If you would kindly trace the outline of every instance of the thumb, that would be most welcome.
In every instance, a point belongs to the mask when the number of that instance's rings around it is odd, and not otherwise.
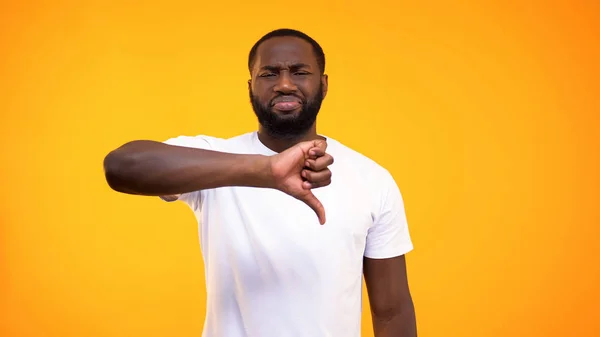
[[[325,153],[325,152],[327,148],[327,143],[325,140],[319,139],[315,139],[317,140],[305,141],[298,144],[305,154],[309,152],[309,150],[315,151],[319,153]]]
[[[314,146],[318,147],[319,148],[324,152],[326,151],[327,147],[327,141],[323,139],[316,139],[318,140],[314,140]]]
[[[317,199],[311,191],[309,191],[304,195],[300,198],[300,199],[310,207],[316,214],[318,218],[321,225],[324,225],[326,221],[325,209],[321,202]]]

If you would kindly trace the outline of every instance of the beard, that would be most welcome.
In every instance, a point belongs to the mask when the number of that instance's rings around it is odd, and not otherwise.
[[[263,105],[250,89],[250,98],[252,106],[259,123],[269,135],[277,139],[288,140],[298,139],[306,134],[311,128],[315,122],[318,114],[320,110],[323,99],[322,83],[314,97],[307,99],[302,99],[302,107],[300,113],[295,116],[281,116],[272,111],[270,102]]]

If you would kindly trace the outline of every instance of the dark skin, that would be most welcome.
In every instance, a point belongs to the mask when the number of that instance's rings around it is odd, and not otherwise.
[[[323,96],[327,94],[328,82],[328,76],[320,73],[316,58],[309,43],[301,39],[292,37],[282,37],[269,40],[262,44],[258,51],[249,87],[261,100],[268,101],[279,93],[298,95],[302,97],[313,97],[321,81],[323,85]],[[417,337],[416,328],[415,312],[412,299],[408,285],[405,255],[388,259],[374,259],[364,258],[364,275],[370,303],[375,337]],[[297,140],[283,141],[271,137],[263,130],[259,130],[259,136],[262,142],[275,151],[281,151],[288,148],[298,141],[317,139],[316,122],[307,134]]]
[[[147,196],[160,196],[169,201],[177,200],[181,194],[200,190],[232,186],[241,186],[277,189],[303,202],[313,209],[322,225],[326,223],[325,208],[310,190],[329,185],[331,181],[331,173],[328,167],[333,161],[332,157],[326,153],[327,143],[322,140],[303,141],[274,156],[236,154],[193,148],[174,146],[150,140],[137,140],[129,142],[110,152],[104,159],[105,178],[109,186],[115,191],[128,194]]]
[[[258,49],[250,80],[248,80],[248,88],[263,102],[268,102],[278,95],[295,95],[301,98],[314,97],[316,92],[322,83],[323,97],[327,95],[328,85],[328,75],[320,73],[317,61],[312,51],[312,46],[307,42],[301,39],[293,37],[276,37],[263,42]],[[278,139],[268,134],[262,125],[259,125],[259,140],[275,152],[281,152],[299,142],[323,138],[317,135],[315,122],[308,132],[293,139]],[[275,113],[289,117],[299,113],[300,109],[290,112],[281,112],[274,109]]]
[[[333,163],[333,158],[326,152],[327,146],[326,141],[316,133],[316,122],[307,132],[293,139],[278,139],[259,127],[259,140],[278,154],[273,156],[231,154],[207,150],[179,147],[148,140],[137,140],[129,142],[110,152],[104,159],[105,176],[110,187],[118,192],[136,195],[161,196],[168,200],[176,200],[181,194],[198,190],[229,186],[244,186],[279,189],[305,203],[314,210],[321,224],[326,222],[325,211],[319,200],[312,194],[311,189],[327,186],[331,181],[331,172],[327,167]],[[325,97],[328,86],[328,77],[320,72],[312,47],[307,41],[293,37],[280,37],[265,41],[258,49],[248,88],[263,102],[268,102],[279,94],[292,94],[302,98],[312,98],[320,87]],[[416,337],[415,314],[406,276],[405,256],[387,259],[364,259],[364,274],[371,307],[375,337]],[[284,118],[289,118],[301,112],[301,108],[291,111],[274,111]]]
[[[279,154],[272,156],[233,154],[201,149],[174,146],[151,140],[133,140],[110,152],[104,159],[104,168],[106,181],[113,190],[127,194],[149,196],[159,196],[168,201],[176,201],[182,194],[199,190],[232,186],[242,186],[277,189],[292,196],[308,205],[316,214],[320,223],[325,224],[326,216],[324,207],[310,190],[331,184],[331,172],[327,167],[333,163],[333,157],[326,153],[327,143],[322,137],[315,137],[314,125],[311,131],[292,140],[280,141],[259,130],[259,139]],[[275,93],[266,91],[270,89],[290,91],[291,83],[284,81],[274,86],[265,85],[269,81],[257,81],[256,91],[262,98],[269,99]],[[311,85],[304,83],[301,87],[306,88],[305,94],[312,95]],[[264,59],[264,47],[259,58]]]
[[[375,337],[417,337],[415,311],[408,284],[405,255],[401,256],[387,259],[374,259],[364,258],[363,271],[369,299]]]

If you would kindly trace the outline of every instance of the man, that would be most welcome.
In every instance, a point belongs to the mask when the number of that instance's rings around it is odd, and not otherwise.
[[[158,196],[168,201],[180,200],[188,204],[198,219],[207,286],[207,312],[203,337],[275,337],[295,336],[318,337],[360,337],[362,275],[367,286],[376,337],[416,337],[415,313],[408,286],[404,254],[413,249],[407,226],[402,197],[390,173],[373,161],[336,141],[317,133],[315,120],[328,89],[324,52],[318,43],[304,33],[289,29],[279,29],[266,34],[251,49],[248,62],[251,78],[248,82],[251,103],[259,122],[258,131],[224,139],[205,135],[176,137],[163,142],[140,140],[127,143],[107,155],[104,164],[107,183],[116,191],[135,195]]]

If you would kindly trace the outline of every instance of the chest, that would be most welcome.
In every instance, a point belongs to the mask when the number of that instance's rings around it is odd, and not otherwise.
[[[332,259],[347,257],[360,258],[365,248],[367,232],[372,223],[370,204],[359,190],[348,187],[348,184],[333,183],[329,186],[313,190],[313,194],[324,204],[327,221],[324,225],[320,225],[316,213],[305,203],[277,190],[239,187],[216,189],[207,193],[203,205],[201,234],[209,241],[223,243],[232,252],[243,255],[265,254],[284,257],[291,255],[317,259],[325,257]]]

